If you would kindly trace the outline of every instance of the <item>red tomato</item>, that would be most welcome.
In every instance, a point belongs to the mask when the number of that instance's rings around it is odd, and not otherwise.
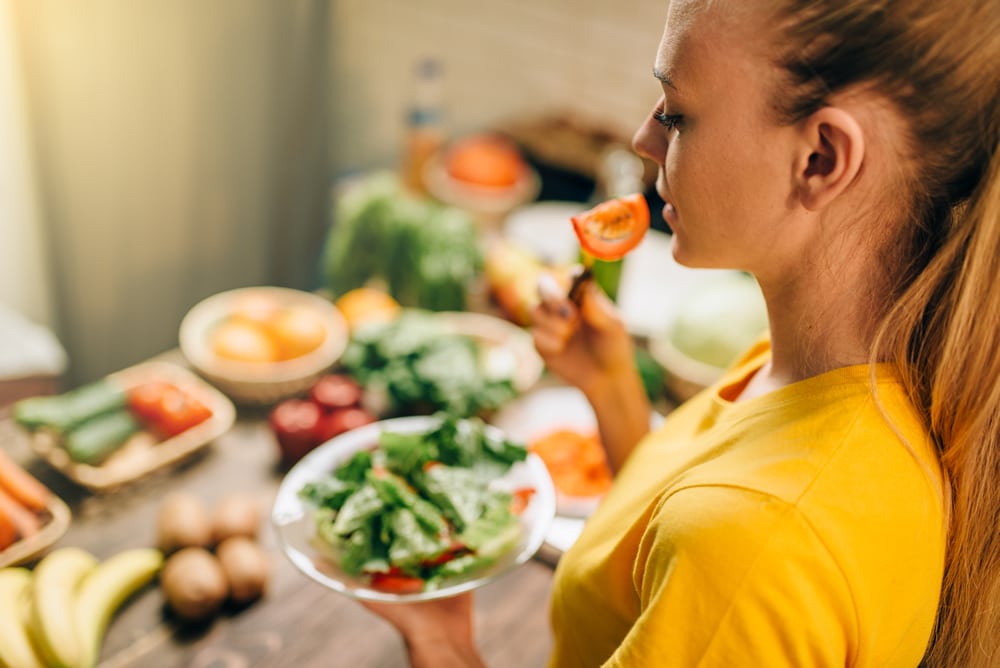
[[[169,383],[160,381],[151,381],[131,389],[128,394],[128,404],[133,413],[157,432],[167,437],[175,436],[203,422],[211,417],[213,411],[183,390]]]
[[[536,490],[533,488],[528,487],[516,489],[512,493],[511,512],[516,515],[520,515],[527,507]]]
[[[371,585],[373,589],[389,593],[399,594],[418,593],[423,591],[425,584],[423,580],[419,578],[405,575],[395,569],[385,573],[375,573],[371,575]]]
[[[325,437],[323,441],[353,429],[374,422],[376,419],[374,415],[362,408],[356,407],[347,407],[333,411],[322,418],[321,432]]]
[[[359,405],[362,397],[362,390],[358,383],[350,376],[342,374],[328,374],[321,377],[310,389],[310,398],[321,407],[328,411]]]
[[[160,381],[150,381],[134,387],[128,391],[128,406],[135,416],[144,421],[153,421],[160,411],[160,401],[165,392],[173,391],[173,386],[168,383]]]
[[[321,428],[324,415],[319,406],[312,401],[299,399],[287,399],[273,408],[269,416],[269,422],[278,442],[284,464],[292,464],[318,445],[324,440]]]
[[[640,243],[649,227],[650,220],[648,206],[643,195],[638,193],[605,201],[588,211],[571,218],[574,230],[584,251],[600,260],[616,260],[621,258]]]

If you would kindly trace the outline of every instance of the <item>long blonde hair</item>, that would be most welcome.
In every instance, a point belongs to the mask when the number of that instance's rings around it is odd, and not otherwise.
[[[780,22],[781,66],[788,76],[774,98],[775,110],[788,121],[804,118],[824,105],[831,94],[865,84],[883,95],[909,124],[901,169],[908,195],[893,256],[899,260],[880,279],[893,286],[876,312],[881,319],[873,346],[873,359],[893,362],[937,445],[950,490],[947,557],[936,626],[924,658],[924,666],[951,667],[1000,666],[1000,2],[994,0],[774,0]]]

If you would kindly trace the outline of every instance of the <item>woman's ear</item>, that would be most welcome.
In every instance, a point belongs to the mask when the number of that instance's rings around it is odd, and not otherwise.
[[[802,121],[802,141],[795,167],[795,179],[801,202],[806,209],[814,211],[822,209],[842,194],[855,179],[860,171],[865,151],[865,139],[860,125],[852,113],[837,107],[823,107]]]

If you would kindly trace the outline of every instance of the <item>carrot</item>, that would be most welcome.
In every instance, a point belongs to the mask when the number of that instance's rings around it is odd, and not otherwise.
[[[16,541],[17,537],[17,530],[13,522],[5,512],[0,508],[0,551],[5,549]]]
[[[29,538],[40,531],[42,523],[40,518],[34,513],[22,505],[12,496],[3,489],[0,489],[0,511],[7,515],[16,528],[18,534],[21,539]]]
[[[47,508],[51,497],[51,491],[15,462],[7,453],[0,450],[0,488],[4,489],[25,507],[35,511],[41,511]]]

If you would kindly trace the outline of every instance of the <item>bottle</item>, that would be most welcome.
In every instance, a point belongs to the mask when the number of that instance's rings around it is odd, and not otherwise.
[[[597,185],[598,201],[632,194],[644,190],[643,178],[644,166],[640,158],[625,147],[613,147],[602,156],[598,172]],[[581,250],[581,259],[590,264],[596,282],[612,300],[617,301],[624,259],[607,261],[594,258],[584,257],[585,252]]]
[[[407,125],[401,172],[401,176],[404,186],[412,192],[421,195],[427,195],[423,174],[426,164],[443,146],[445,139],[442,110],[443,70],[439,60],[432,58],[424,58],[416,64],[412,102],[407,115]]]

